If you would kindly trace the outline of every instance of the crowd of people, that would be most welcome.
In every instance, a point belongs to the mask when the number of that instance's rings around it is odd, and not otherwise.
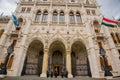
[[[53,78],[53,77],[57,78],[57,76],[61,76],[63,78],[67,78],[68,72],[67,70],[62,70],[61,73],[58,73],[58,69],[56,67],[53,72],[53,70],[50,71],[49,69],[47,72],[47,79],[49,77]]]

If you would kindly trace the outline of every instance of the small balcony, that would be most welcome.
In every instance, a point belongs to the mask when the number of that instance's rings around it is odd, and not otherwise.
[[[17,38],[19,34],[20,28],[21,27],[17,28],[15,28],[17,29],[11,32],[11,37],[13,37]]]
[[[103,41],[105,38],[104,34],[102,33],[96,33],[94,37],[95,39],[95,40],[99,41]]]
[[[11,36],[12,37],[18,37],[19,31],[12,31]]]

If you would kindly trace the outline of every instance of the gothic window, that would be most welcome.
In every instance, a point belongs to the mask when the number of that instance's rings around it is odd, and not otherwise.
[[[115,44],[117,44],[117,42],[115,38],[114,33],[111,33],[112,38]]]
[[[7,69],[11,69],[14,57],[13,54],[11,57],[10,55],[9,61],[7,65]]]
[[[52,21],[54,22],[58,22],[58,14],[55,10],[53,13]]]
[[[17,40],[13,40],[13,45],[15,46],[17,42]]]
[[[93,23],[94,27],[95,33],[99,33],[100,31],[100,27],[99,22],[95,20]]]
[[[64,12],[61,11],[60,13],[59,22],[64,22],[65,21]]]
[[[4,29],[3,29],[1,30],[0,31],[0,39],[4,31]]]
[[[120,58],[120,49],[118,49],[119,55],[119,60]]]
[[[44,0],[42,1],[46,1],[48,0]]]
[[[118,33],[116,33],[116,37],[119,44],[120,44],[120,34]]]
[[[36,15],[35,22],[40,22],[41,12],[42,11],[38,11]]]
[[[86,11],[89,16],[90,14],[90,10],[87,9]]]
[[[23,19],[21,18],[18,19],[19,26],[22,26],[23,22]]]
[[[33,0],[27,0],[31,2]]]
[[[46,10],[43,14],[42,22],[47,22],[48,16],[48,12]]]
[[[81,17],[79,12],[77,12],[76,15],[77,23],[81,23],[82,22]]]
[[[30,12],[32,10],[30,9],[32,8],[28,7],[26,12]]]
[[[95,10],[92,10],[92,14],[95,15],[96,15]]]
[[[86,4],[90,4],[88,0],[86,0]]]
[[[100,42],[98,42],[98,47],[101,48],[102,47],[102,43]]]
[[[69,17],[70,15],[70,23],[74,23],[75,21],[74,15],[73,12],[70,12]]]
[[[25,12],[25,9],[27,8],[23,7],[22,6],[21,12]]]
[[[71,2],[75,2],[75,0],[71,0]]]

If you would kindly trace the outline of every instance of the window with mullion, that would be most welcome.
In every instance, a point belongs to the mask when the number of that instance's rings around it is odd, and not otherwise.
[[[64,22],[65,21],[64,17],[64,13],[62,12],[60,12],[59,22]]]
[[[48,12],[46,10],[43,14],[42,22],[47,22],[48,16]]]
[[[75,20],[74,15],[71,11],[70,16],[70,23],[75,23]]]
[[[76,14],[77,23],[81,23],[82,22],[81,19],[80,15],[81,14],[77,13]]]
[[[40,22],[41,13],[42,12],[38,11],[36,17],[35,22]]]
[[[52,21],[54,22],[58,22],[58,13],[56,12],[53,13]]]

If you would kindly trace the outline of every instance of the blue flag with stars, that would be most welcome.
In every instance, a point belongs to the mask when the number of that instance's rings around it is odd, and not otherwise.
[[[13,22],[16,28],[17,26],[18,28],[19,24],[17,18],[14,14],[12,14],[13,20]]]

